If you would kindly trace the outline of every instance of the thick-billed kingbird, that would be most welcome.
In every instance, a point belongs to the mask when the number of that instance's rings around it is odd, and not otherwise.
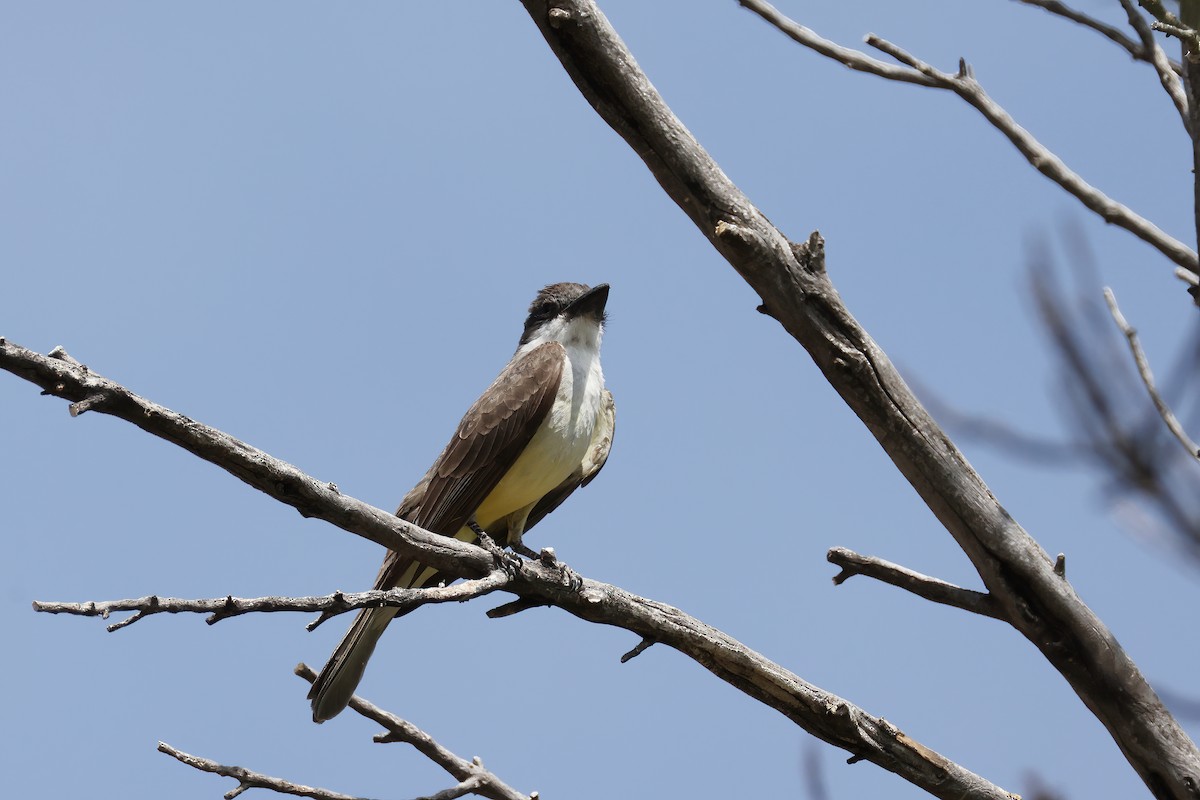
[[[463,417],[452,439],[420,482],[404,497],[396,515],[427,530],[474,543],[478,527],[500,544],[522,549],[521,536],[579,487],[588,484],[604,465],[612,442],[615,410],[612,394],[604,388],[600,351],[609,287],[560,282],[544,287],[531,303],[518,348],[509,363]],[[378,640],[397,611],[394,607],[361,610],[309,691],[315,721],[319,723],[336,716],[347,706]],[[410,557],[389,550],[373,588],[436,586],[445,577]]]

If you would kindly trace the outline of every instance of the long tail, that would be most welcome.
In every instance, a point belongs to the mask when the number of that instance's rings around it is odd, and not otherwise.
[[[363,676],[368,661],[380,637],[396,613],[397,608],[368,608],[360,612],[311,687],[308,697],[312,702],[313,718],[317,724],[332,718],[344,710]]]

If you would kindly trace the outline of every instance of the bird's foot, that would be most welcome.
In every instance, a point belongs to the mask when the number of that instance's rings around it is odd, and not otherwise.
[[[522,535],[509,531],[508,547],[515,552],[531,560],[536,560],[540,557],[538,553],[534,551],[523,543]]]
[[[519,558],[500,547],[488,533],[472,520],[467,523],[471,530],[476,534],[479,545],[491,555],[496,566],[504,570],[511,577],[515,577],[521,566],[521,562]]]
[[[537,559],[546,566],[557,571],[563,584],[568,587],[574,592],[581,590],[583,585],[583,578],[563,562],[559,561],[553,548],[545,547],[537,555]]]

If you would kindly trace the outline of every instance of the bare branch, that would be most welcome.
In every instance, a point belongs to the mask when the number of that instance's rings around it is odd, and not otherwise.
[[[494,566],[492,556],[479,547],[445,536],[433,534],[363,502],[340,493],[335,485],[318,481],[294,467],[224,433],[136,395],[127,388],[94,373],[57,347],[52,356],[38,354],[0,338],[0,367],[41,387],[44,393],[78,403],[87,400],[87,409],[121,418],[216,465],[251,486],[298,510],[302,516],[319,518],[393,550],[420,555],[422,563],[459,577],[479,577],[489,574]]]
[[[828,551],[826,560],[842,568],[841,572],[833,578],[834,585],[839,585],[855,575],[863,575],[906,590],[925,599],[1003,621],[1007,621],[999,604],[988,594],[967,589],[922,574],[879,558],[861,555],[846,548],[836,547]]]
[[[1068,582],[1054,572],[1053,561],[1003,507],[959,451],[924,410],[886,356],[845,307],[825,268],[822,237],[814,233],[804,245],[793,245],[729,179],[664,102],[595,3],[588,0],[522,0],[527,11],[583,96],[643,161],[664,190],[762,299],[762,310],[777,320],[806,350],[829,383],[858,416],[967,555],[1006,617],[1059,671],[1105,727],[1157,798],[1189,798],[1200,770],[1200,753],[1101,620],[1082,602]],[[1176,242],[1170,248],[1178,262],[1196,272],[1196,254]],[[935,786],[913,781],[939,797],[957,796],[944,781]],[[952,79],[971,87],[975,82],[966,74]]]
[[[1191,125],[1188,100],[1181,81],[1163,50],[1158,44],[1149,25],[1132,0],[1119,0],[1125,10],[1130,24],[1139,35],[1144,49],[1150,55],[1147,59],[1155,69],[1161,84],[1175,106],[1180,116],[1186,132],[1191,136]]]
[[[1107,222],[1122,227],[1158,250],[1174,263],[1196,274],[1200,274],[1200,262],[1195,251],[1160,229],[1150,221],[1109,197],[1067,167],[1064,162],[1023,128],[983,90],[964,60],[955,74],[942,72],[880,37],[868,35],[865,40],[867,44],[886,53],[907,66],[909,70],[883,69],[886,65],[861,53],[837,46],[781,14],[763,0],[738,0],[741,4],[758,14],[797,42],[841,63],[849,65],[852,59],[857,69],[889,79],[952,91],[977,110],[1012,143],[1033,167],[1072,195]]]
[[[278,597],[240,598],[232,597],[189,600],[153,595],[136,599],[81,602],[33,602],[33,609],[39,612],[108,618],[113,612],[136,611],[134,615],[108,626],[107,631],[114,632],[148,616],[160,613],[210,613],[206,621],[210,625],[225,619],[254,612],[321,612],[321,617],[307,626],[310,631],[326,620],[348,611],[370,607],[396,607],[400,610],[396,616],[402,616],[426,604],[466,601],[502,589],[510,578],[504,570],[496,570],[483,578],[446,586],[418,589],[375,590],[357,593],[336,592],[330,595],[314,597]]]
[[[859,51],[839,45],[820,36],[810,29],[799,24],[782,14],[769,3],[762,0],[739,0],[740,5],[755,13],[797,42],[854,70],[864,72],[897,81],[932,87],[938,86],[935,81],[913,70],[900,68],[893,65],[870,57]]]
[[[538,794],[526,795],[509,786],[484,767],[482,761],[477,757],[469,761],[448,750],[427,733],[413,724],[378,707],[355,694],[350,700],[349,707],[361,715],[385,727],[387,732],[376,736],[374,740],[380,743],[402,742],[408,744],[460,782],[456,785],[422,800],[435,800],[458,797],[471,793],[497,800],[535,800]],[[311,684],[317,677],[316,672],[301,662],[295,669],[295,674]]]
[[[1099,278],[1085,241],[1074,235],[1068,241],[1078,285],[1073,292],[1059,283],[1053,262],[1040,246],[1033,251],[1029,274],[1036,311],[1056,360],[1059,390],[1056,405],[1061,411],[1064,423],[1073,431],[1072,439],[1087,446],[1080,463],[1100,471],[1107,479],[1104,501],[1117,507],[1133,524],[1124,494],[1134,493],[1152,506],[1165,524],[1183,539],[1193,557],[1200,557],[1200,518],[1197,514],[1197,471],[1195,458],[1189,453],[1187,464],[1179,464],[1179,447],[1157,413],[1145,405],[1146,389],[1128,354],[1128,344],[1118,336],[1110,313],[1101,300]],[[1200,345],[1186,348],[1174,370],[1178,389],[1195,382]],[[1149,516],[1138,515],[1137,522],[1149,531],[1161,529]]]
[[[182,763],[199,770],[231,778],[239,782],[238,786],[224,795],[227,800],[232,800],[247,789],[252,788],[269,789],[278,793],[312,798],[316,800],[365,800],[365,799],[323,789],[306,786],[252,771],[238,766],[227,766],[208,759],[186,753],[160,741],[156,749],[173,757]]]
[[[1181,40],[1184,45],[1186,58],[1192,60],[1200,56],[1200,33],[1187,25],[1165,7],[1160,0],[1139,0],[1139,5],[1147,9],[1157,20],[1151,27]]]
[[[854,754],[855,759],[872,761],[943,798],[968,796],[1009,800],[1010,794],[903,734],[898,728],[786,670],[726,634],[666,604],[633,595],[617,587],[577,576],[549,557],[513,564],[506,590],[518,595],[521,609],[543,604],[557,606],[584,620],[620,627],[678,650],[745,694],[779,711],[805,730]],[[183,447],[287,504],[302,505],[306,513],[373,540],[396,544],[415,554],[422,563],[434,564],[452,574],[491,574],[493,559],[485,550],[402,522],[362,502],[339,493],[294,468],[223,433],[138,397],[122,386],[0,339],[0,368],[52,389],[50,393],[70,399],[92,393],[93,382],[100,381],[108,400],[96,410],[122,418]]]
[[[1190,438],[1156,387],[1149,363],[1141,344],[1136,330],[1128,322],[1118,307],[1115,296],[1110,288],[1105,287],[1103,291],[1106,302],[1114,321],[1126,339],[1135,362],[1138,373],[1156,409],[1169,430],[1193,458],[1200,458],[1200,445]]]
[[[1067,6],[1057,0],[1017,0],[1024,4],[1041,8],[1052,14],[1065,18],[1099,33],[1126,50],[1134,59],[1153,63],[1153,56],[1146,46],[1144,38],[1140,44],[1127,36],[1119,29]],[[1177,62],[1168,61],[1169,69],[1178,74],[1182,74],[1182,65]]]

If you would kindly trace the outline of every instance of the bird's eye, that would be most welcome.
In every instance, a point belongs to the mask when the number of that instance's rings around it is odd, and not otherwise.
[[[539,316],[551,316],[555,309],[555,304],[551,301],[544,301],[538,305],[536,312]]]

